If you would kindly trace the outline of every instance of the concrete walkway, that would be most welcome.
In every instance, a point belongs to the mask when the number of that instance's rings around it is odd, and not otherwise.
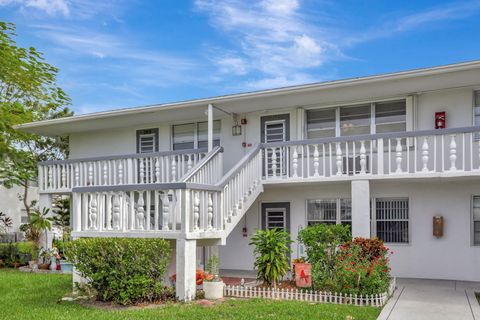
[[[400,279],[397,279],[397,289],[394,295],[383,309],[378,319],[381,320],[445,320],[449,319],[456,320],[480,320],[480,306],[477,301],[474,294],[475,291],[480,292],[480,283],[476,282],[451,281],[447,280]]]

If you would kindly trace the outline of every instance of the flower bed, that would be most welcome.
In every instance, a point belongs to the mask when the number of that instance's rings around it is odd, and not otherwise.
[[[227,285],[224,289],[224,294],[226,297],[249,298],[259,298],[281,300],[290,300],[303,301],[315,303],[324,303],[343,304],[359,306],[367,306],[380,307],[384,306],[393,293],[396,288],[396,279],[392,277],[388,290],[381,294],[365,295],[350,294],[321,291],[294,289],[289,289],[265,287],[255,287],[235,286]]]

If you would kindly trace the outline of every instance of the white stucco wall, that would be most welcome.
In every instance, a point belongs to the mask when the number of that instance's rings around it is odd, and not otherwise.
[[[21,187],[15,186],[9,189],[5,188],[4,186],[0,186],[0,212],[3,212],[13,220],[13,226],[9,230],[9,232],[17,232],[19,227],[22,223],[21,222],[21,216],[26,214],[26,212],[22,211],[24,208],[23,202],[19,200],[18,195],[21,194],[23,195],[23,188]],[[37,187],[29,187],[29,195],[28,197],[29,201],[38,200],[39,196]]]
[[[427,182],[421,180],[412,182],[370,182],[371,197],[408,197],[410,201],[410,243],[398,245],[387,244],[394,253],[391,257],[393,276],[403,277],[480,281],[480,247],[471,246],[471,196],[475,194],[480,195],[480,183],[473,181],[453,181],[439,180]],[[306,199],[325,199],[350,197],[350,183],[335,183],[337,184],[302,186],[276,187],[266,190],[248,212],[244,221],[235,228],[227,239],[227,245],[219,249],[223,269],[253,270],[253,248],[248,245],[249,239],[242,236],[242,229],[246,221],[249,237],[260,227],[260,203],[265,202],[291,202],[291,237],[296,240],[299,228],[306,226]],[[432,234],[432,220],[434,215],[443,215],[445,223],[444,236],[438,240]],[[292,257],[296,258],[299,254],[299,246],[294,242]]]

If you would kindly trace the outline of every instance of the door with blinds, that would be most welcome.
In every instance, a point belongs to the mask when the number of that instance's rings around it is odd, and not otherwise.
[[[278,229],[290,232],[290,202],[276,202],[274,203],[262,203],[262,229],[266,230],[269,229]]]
[[[145,154],[148,153],[158,152],[159,140],[158,129],[144,129],[140,130],[137,130],[137,143],[136,147],[137,153]],[[153,167],[155,165],[151,162],[141,158],[136,161],[138,161],[138,168],[140,168],[140,163],[141,161],[144,169],[143,181],[140,181],[141,179],[140,171],[137,169],[138,181],[141,183],[145,183],[153,180],[151,175],[155,172]]]
[[[265,116],[261,118],[261,139],[262,143],[268,143],[289,141],[289,133],[290,129],[289,118],[289,114],[285,114],[283,115]],[[288,167],[287,163],[288,155],[282,151],[288,149],[275,148],[275,158],[273,155],[274,150],[269,148],[264,151],[264,170],[263,175],[268,174],[268,176],[280,176],[285,175]],[[276,162],[276,166],[275,173],[272,166],[274,158]]]

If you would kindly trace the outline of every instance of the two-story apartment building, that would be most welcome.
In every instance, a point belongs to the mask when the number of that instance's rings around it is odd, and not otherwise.
[[[299,229],[314,223],[351,224],[353,236],[378,237],[384,240],[394,253],[391,258],[393,275],[403,277],[469,280],[480,280],[480,61],[431,68],[172,103],[102,112],[21,125],[18,129],[43,135],[68,135],[70,139],[70,160],[39,164],[39,186],[42,204],[48,205],[51,193],[67,193],[73,196],[73,225],[75,237],[159,237],[170,239],[175,246],[177,293],[181,299],[191,299],[195,292],[194,270],[204,257],[196,247],[218,246],[223,269],[253,270],[253,256],[248,238],[259,228],[283,228],[296,240]],[[295,242],[292,246],[292,258],[302,256],[303,249]]]

